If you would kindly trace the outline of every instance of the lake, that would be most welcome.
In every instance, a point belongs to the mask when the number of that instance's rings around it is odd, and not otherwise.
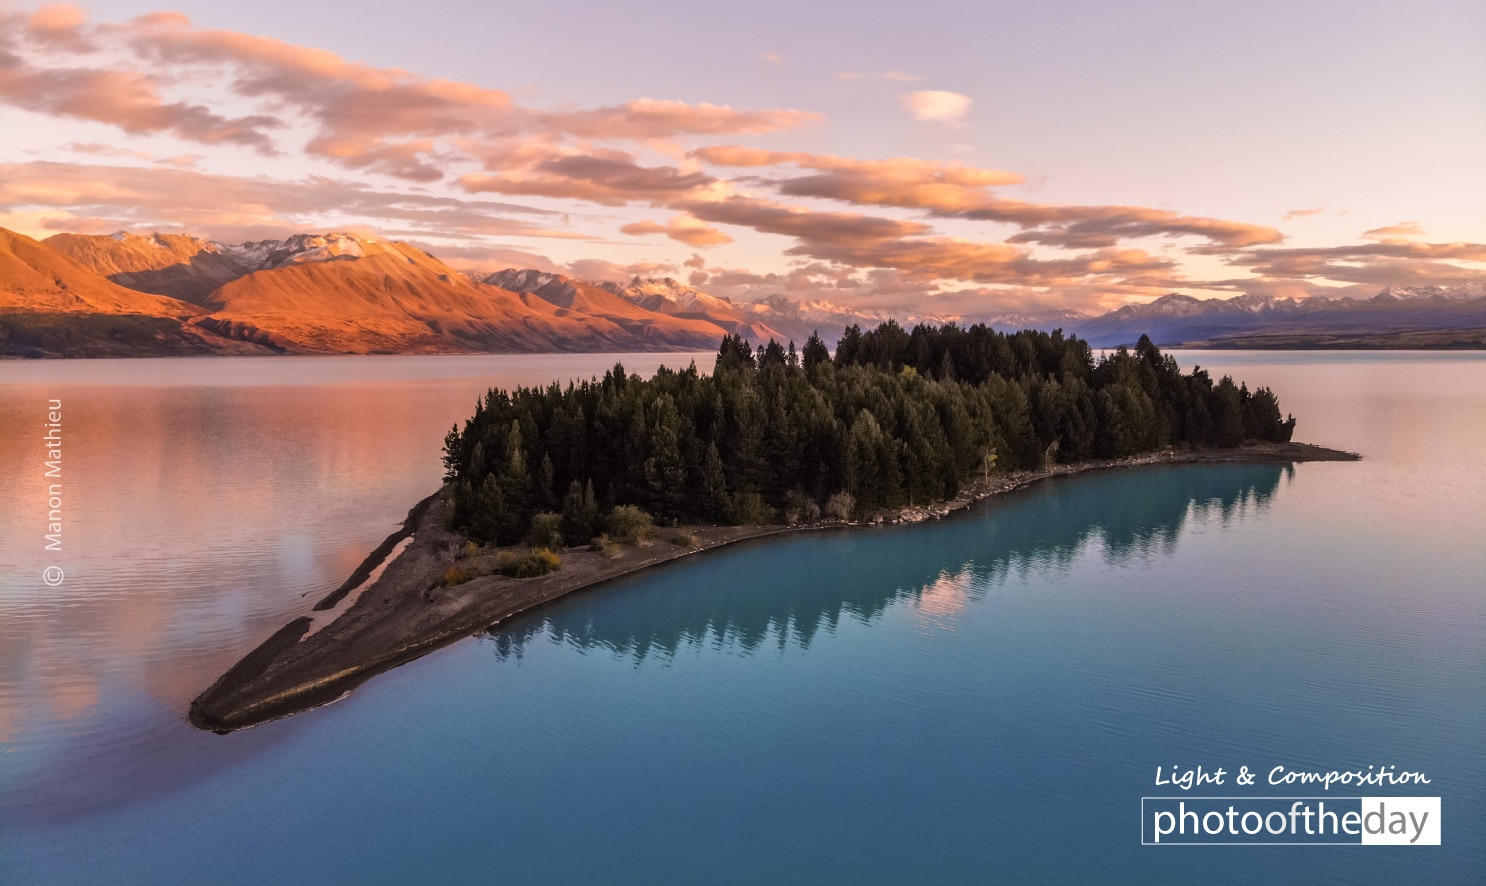
[[[183,720],[188,701],[249,649],[330,592],[440,479],[442,438],[488,388],[600,375],[617,360],[642,374],[711,355],[254,358],[0,362],[0,883],[575,882],[1210,882],[1292,881],[1482,883],[1486,869],[1486,354],[1177,352],[1178,360],[1273,388],[1304,441],[1362,452],[1362,462],[1125,469],[1047,482],[937,523],[758,541],[659,568],[569,598],[386,674],[330,707],[223,737],[196,731]],[[1441,847],[1142,847],[1140,797],[1179,792],[1153,785],[1158,767],[1324,770],[1385,766],[1428,773],[1430,786],[1330,790],[1342,796],[1441,796]],[[63,438],[61,478],[43,477],[49,423]],[[60,550],[46,550],[52,483],[60,484]],[[1320,796],[1321,789],[1243,789],[1191,793]]]

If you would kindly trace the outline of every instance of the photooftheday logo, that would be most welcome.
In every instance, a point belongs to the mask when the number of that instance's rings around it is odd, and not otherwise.
[[[1142,845],[1440,845],[1440,797],[1142,797]]]

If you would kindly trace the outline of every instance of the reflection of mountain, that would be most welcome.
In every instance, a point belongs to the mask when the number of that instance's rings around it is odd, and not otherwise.
[[[870,621],[898,601],[908,601],[942,618],[955,615],[965,592],[972,601],[1011,576],[1035,569],[1065,568],[1090,544],[1099,544],[1107,561],[1120,564],[1133,558],[1169,556],[1188,519],[1231,521],[1266,508],[1288,468],[1276,465],[1202,465],[1112,472],[1046,483],[941,523],[876,530],[851,530],[752,543],[745,568],[727,571],[723,560],[697,572],[692,582],[647,582],[642,574],[622,585],[575,596],[533,617],[519,619],[490,631],[500,657],[519,656],[527,643],[545,633],[581,649],[600,648],[642,659],[652,655],[671,656],[687,646],[727,644],[749,653],[767,644],[808,646],[823,626],[831,632],[844,616]]]

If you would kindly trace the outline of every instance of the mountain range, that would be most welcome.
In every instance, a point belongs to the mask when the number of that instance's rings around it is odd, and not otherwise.
[[[984,322],[1001,329],[1061,327],[1101,347],[1130,343],[1145,333],[1162,345],[1281,346],[1376,344],[1393,334],[1403,346],[1459,345],[1459,331],[1486,332],[1486,291],[1478,284],[1450,289],[1390,287],[1367,299],[1313,297],[1301,300],[1255,296],[1202,300],[1176,293],[1100,315],[1068,310],[973,317],[892,314],[776,294],[754,301],[736,301],[704,292],[669,278],[597,283],[529,268],[469,276],[406,243],[344,233],[314,234],[228,245],[179,234],[55,235],[41,242],[0,228],[0,356],[124,356],[164,354],[586,352],[711,350],[726,333],[759,342],[772,338],[802,343],[817,330],[830,345],[848,325]]]

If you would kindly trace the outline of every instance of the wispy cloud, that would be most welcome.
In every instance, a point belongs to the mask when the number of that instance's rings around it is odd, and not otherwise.
[[[1391,242],[1407,241],[1422,237],[1427,233],[1418,221],[1405,221],[1398,224],[1376,228],[1365,231],[1361,237],[1386,243]]]

